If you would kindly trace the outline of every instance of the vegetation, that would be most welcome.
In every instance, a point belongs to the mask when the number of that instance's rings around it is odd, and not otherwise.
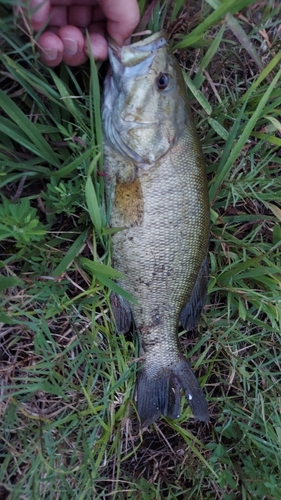
[[[281,498],[281,392],[280,388],[281,296],[281,174],[281,69],[280,2],[244,0],[155,1],[146,17],[150,29],[167,28],[173,48],[183,68],[206,159],[210,184],[211,220],[209,299],[197,332],[181,332],[181,347],[189,359],[208,395],[211,424],[195,423],[185,399],[179,421],[160,420],[143,433],[138,430],[134,402],[137,338],[116,335],[111,321],[109,298],[117,273],[110,267],[110,232],[103,202],[103,188],[99,91],[99,81],[93,61],[76,70],[62,66],[54,70],[44,67],[37,58],[35,39],[16,26],[8,2],[2,2],[0,20],[0,180],[1,194],[0,217],[1,273],[0,283],[1,321],[0,378],[1,382],[0,495],[2,499],[157,499],[268,500]],[[142,14],[148,3],[140,0]]]

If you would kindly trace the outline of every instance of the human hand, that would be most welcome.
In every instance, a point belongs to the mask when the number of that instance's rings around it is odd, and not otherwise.
[[[139,10],[137,0],[24,0],[29,2],[29,7],[32,14],[31,23],[34,30],[38,31],[47,26],[45,30],[38,39],[38,49],[40,53],[40,59],[47,65],[53,67],[59,64],[63,61],[73,67],[84,63],[88,56],[88,45],[85,36],[86,28],[89,32],[90,46],[95,60],[105,60],[109,52],[105,36],[107,32],[120,47],[129,38],[139,21]]]

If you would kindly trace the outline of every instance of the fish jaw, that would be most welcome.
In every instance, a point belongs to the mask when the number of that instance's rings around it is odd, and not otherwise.
[[[160,32],[153,35],[147,39],[143,40],[143,41],[121,47],[117,46],[114,41],[109,41],[109,55],[110,63],[114,77],[117,81],[117,87],[119,81],[123,76],[131,78],[135,78],[139,76],[147,74],[149,69],[158,49],[159,49],[168,43],[163,33]]]

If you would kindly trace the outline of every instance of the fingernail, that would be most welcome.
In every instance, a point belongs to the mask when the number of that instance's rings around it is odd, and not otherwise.
[[[78,50],[78,45],[76,41],[72,39],[66,38],[62,38],[62,40],[64,47],[64,54],[68,56],[73,56],[77,54]]]
[[[40,51],[41,57],[42,55],[45,60],[54,61],[58,56],[58,51],[54,49],[45,49]]]

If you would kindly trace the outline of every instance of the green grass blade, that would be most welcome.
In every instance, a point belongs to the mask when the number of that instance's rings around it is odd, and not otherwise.
[[[98,202],[95,190],[93,184],[93,183],[90,177],[88,177],[86,183],[85,188],[85,192],[87,205],[91,219],[92,223],[93,223],[94,227],[98,234],[101,234],[102,230],[102,219]]]
[[[66,177],[79,167],[85,162],[86,162],[93,153],[91,149],[90,148],[84,152],[72,161],[69,162],[69,158],[65,163],[67,163],[57,170],[53,172],[52,173],[53,176],[57,178],[57,177],[61,178]]]
[[[255,61],[259,69],[263,72],[264,66],[254,46],[246,33],[242,28],[236,18],[235,19],[231,13],[227,13],[225,19],[227,25],[231,30],[237,38],[241,44],[249,54],[251,58]]]
[[[214,39],[207,51],[200,64],[200,68],[193,81],[194,86],[198,89],[202,84],[205,78],[203,75],[203,71],[206,69],[213,59],[217,52],[221,43],[225,29],[225,24],[223,24],[218,34]]]
[[[25,115],[4,92],[0,88],[0,106],[3,110],[10,118],[19,128],[32,142],[37,150],[40,151],[42,157],[51,164],[58,167],[59,163],[56,156],[53,151],[51,147],[47,142],[42,135],[38,130],[35,124],[30,121]]]
[[[232,164],[234,163],[246,142],[254,128],[272,92],[275,87],[281,76],[281,70],[279,70],[268,87],[266,91],[262,97],[256,109],[246,124],[242,133],[238,140],[234,146],[227,160],[223,163],[221,161],[218,167],[215,178],[210,188],[210,196],[212,200],[215,196],[221,183],[227,174]]]
[[[197,43],[202,38],[206,31],[217,23],[221,21],[227,13],[234,14],[243,8],[245,8],[255,2],[255,0],[226,0],[228,1],[221,5],[211,14],[197,27],[193,29],[191,33],[183,38],[181,42],[177,43],[174,47],[174,50],[185,48]]]
[[[185,72],[184,74],[183,72],[184,79],[187,86],[206,113],[209,115],[212,113],[212,107],[200,90],[198,90],[192,81]]]
[[[72,263],[77,256],[79,255],[83,248],[85,244],[88,235],[88,231],[87,230],[82,233],[79,236],[71,246],[64,256],[59,264],[50,274],[50,276],[54,277],[58,277],[62,275],[68,268]]]

